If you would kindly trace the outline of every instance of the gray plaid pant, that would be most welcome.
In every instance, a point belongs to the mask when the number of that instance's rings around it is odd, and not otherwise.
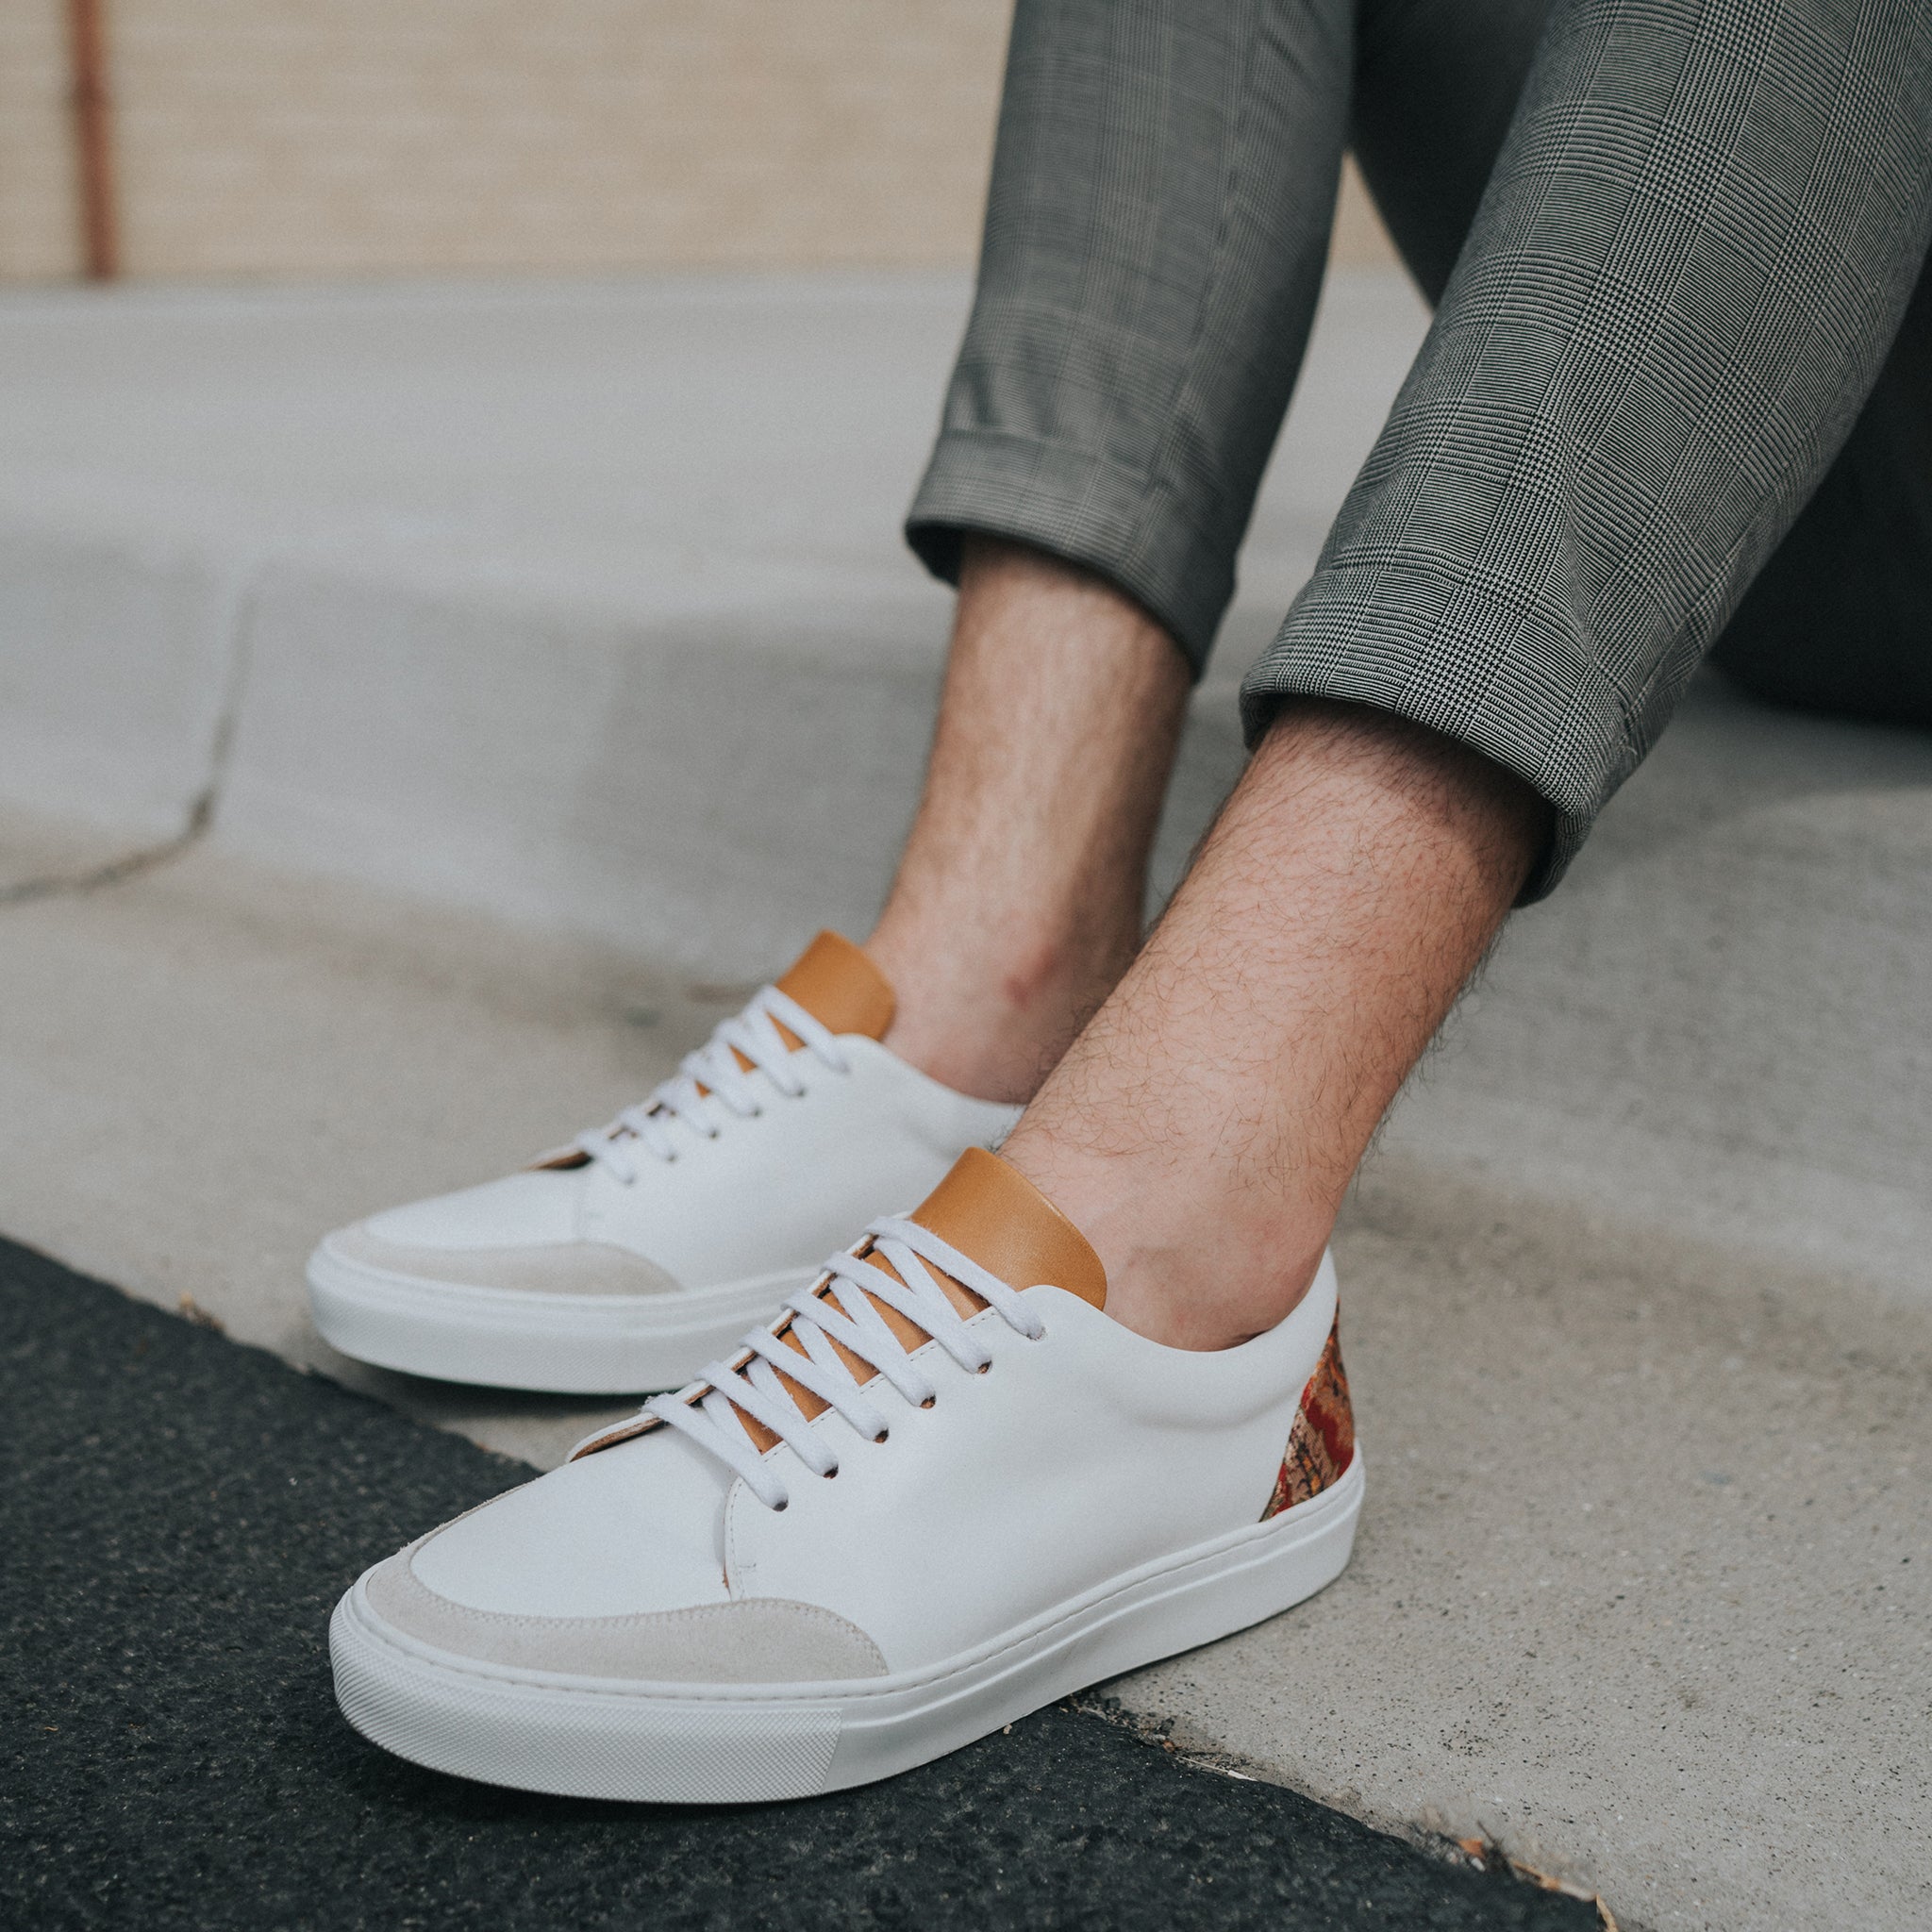
[[[1609,796],[1647,753],[1707,651],[1774,695],[1932,717],[1932,296],[1912,300],[1932,229],[1932,7],[1924,0],[1019,0],[974,308],[907,534],[932,570],[954,577],[963,531],[1024,541],[1105,575],[1163,621],[1198,670],[1233,591],[1235,557],[1299,367],[1320,286],[1341,155],[1352,142],[1398,246],[1437,309],[1433,326],[1305,589],[1241,689],[1251,742],[1284,699],[1312,694],[1386,708],[1461,740],[1521,775],[1554,807],[1556,840],[1524,896],[1551,889]]]

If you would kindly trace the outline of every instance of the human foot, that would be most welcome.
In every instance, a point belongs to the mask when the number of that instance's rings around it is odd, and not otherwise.
[[[1164,1349],[1108,1318],[1101,1265],[1080,1234],[1008,1165],[973,1151],[908,1221],[884,1221],[727,1365],[582,1446],[566,1466],[448,1524],[366,1574],[338,1606],[331,1633],[338,1701],[353,1724],[380,1745],[425,1765],[521,1789],[607,1798],[722,1803],[795,1797],[863,1783],[934,1758],[1074,1690],[1233,1631],[1300,1602],[1346,1565],[1363,1485],[1335,1333],[1333,1266],[1278,1328],[1216,1355]]]
[[[884,1201],[917,1201],[965,1147],[996,1143],[1018,1109],[971,1098],[931,1080],[878,1043],[893,1018],[893,991],[862,950],[827,932],[647,1101],[529,1170],[478,1187],[388,1211],[326,1237],[308,1269],[316,1328],[341,1353],[389,1368],[450,1380],[558,1392],[616,1393],[677,1387],[813,1276],[824,1253]]]

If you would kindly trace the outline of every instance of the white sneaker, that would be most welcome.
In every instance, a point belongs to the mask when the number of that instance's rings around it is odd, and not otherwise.
[[[534,1391],[604,1394],[677,1388],[817,1275],[824,1253],[886,1201],[918,1201],[964,1149],[1002,1140],[1020,1109],[962,1096],[923,1074],[879,1044],[892,1019],[894,994],[864,951],[832,933],[822,933],[786,975],[758,993],[647,1101],[527,1172],[389,1211],[327,1236],[307,1271],[316,1329],[345,1356],[430,1377]]]
[[[1107,1317],[1102,1266],[1078,1233],[1008,1165],[971,1152],[910,1220],[884,1220],[726,1365],[580,1446],[567,1465],[449,1524],[366,1574],[338,1606],[331,1631],[337,1697],[349,1721],[369,1739],[419,1764],[515,1788],[592,1797],[708,1803],[797,1797],[867,1782],[941,1756],[1061,1695],[1248,1625],[1318,1591],[1346,1565],[1363,1491],[1336,1336],[1336,1277],[1326,1257],[1307,1299],[1274,1330],[1222,1354],[1166,1349]]]

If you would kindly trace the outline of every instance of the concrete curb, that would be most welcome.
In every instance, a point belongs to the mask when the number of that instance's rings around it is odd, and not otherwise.
[[[819,923],[868,924],[917,793],[950,608],[895,538],[965,298],[957,277],[674,281],[570,289],[127,292],[0,298],[13,384],[0,383],[0,420],[28,457],[0,484],[0,803],[88,824],[138,850],[205,825],[229,850],[630,948],[722,977],[756,976]],[[1204,708],[1162,858],[1171,879],[1241,758],[1225,691]],[[1304,570],[1319,518],[1283,492],[1274,579]],[[1231,626],[1250,649],[1274,620],[1262,606]],[[1413,316],[1398,304],[1382,333],[1410,335]]]

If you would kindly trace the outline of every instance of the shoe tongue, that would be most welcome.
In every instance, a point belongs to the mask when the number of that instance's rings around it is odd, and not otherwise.
[[[859,1035],[880,1041],[891,1024],[896,1003],[891,988],[864,950],[833,931],[822,930],[790,969],[775,982],[777,989],[797,1003],[834,1034]]]
[[[1009,1163],[980,1148],[968,1149],[925,1201],[908,1217],[1017,1291],[1046,1283],[1076,1295],[1097,1308],[1105,1307],[1107,1287],[1104,1265],[1078,1229]]]

